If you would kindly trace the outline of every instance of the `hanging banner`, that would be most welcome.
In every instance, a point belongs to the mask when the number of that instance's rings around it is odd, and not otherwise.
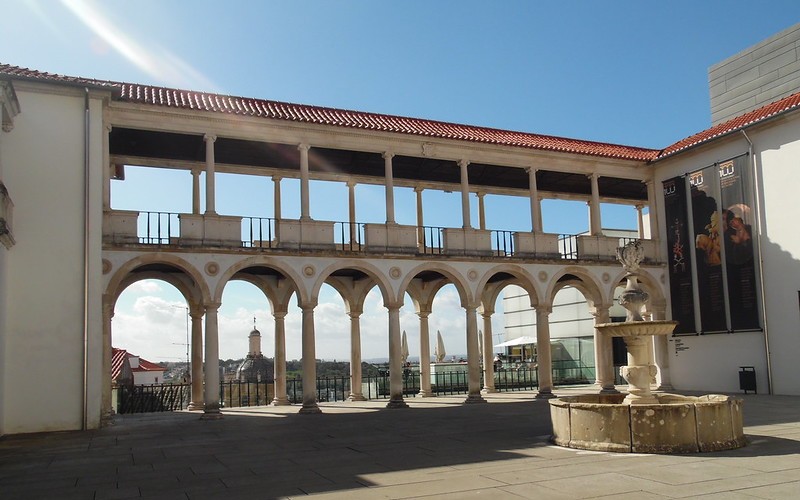
[[[674,334],[695,333],[695,319],[693,281],[690,254],[691,248],[689,237],[688,216],[686,198],[685,179],[680,176],[663,182],[663,188],[665,204],[665,212],[667,224],[668,270],[670,290],[672,319],[678,321]]]
[[[703,332],[722,332],[727,331],[725,308],[725,293],[723,281],[720,209],[715,195],[717,185],[715,167],[712,166],[688,175],[691,188],[691,205],[697,268],[697,283],[700,300],[701,325]]]
[[[752,214],[750,196],[752,190],[748,166],[749,156],[741,156],[719,164],[720,194],[722,209],[722,230],[725,254],[725,264],[732,331],[760,328],[757,302],[755,262],[752,229]]]

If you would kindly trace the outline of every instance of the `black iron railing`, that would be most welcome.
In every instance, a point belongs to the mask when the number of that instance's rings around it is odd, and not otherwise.
[[[191,388],[190,384],[175,384],[173,385],[154,385],[120,386],[117,391],[117,412],[123,414],[174,411],[186,408],[189,403]]]
[[[351,252],[361,252],[365,241],[364,234],[364,223],[352,222],[334,222],[334,242],[339,250]]]
[[[275,241],[275,230],[276,220],[273,218],[251,217],[242,217],[242,228],[243,246],[249,248],[262,248],[266,249],[273,248]]]
[[[423,226],[418,228],[418,231],[422,231],[422,233],[420,253],[425,254],[441,254],[443,251],[443,242],[444,238],[443,233],[445,228],[441,227]]]
[[[163,212],[139,212],[139,217],[137,223],[137,235],[140,243],[158,245],[170,245],[171,239],[180,237],[180,232],[179,213]]]
[[[571,260],[578,259],[578,235],[564,234],[560,234],[558,238],[558,247],[560,255],[562,259],[569,259]]]
[[[514,239],[515,231],[497,230],[492,230],[491,233],[492,245],[492,249],[495,255],[501,257],[510,257],[514,255]]]

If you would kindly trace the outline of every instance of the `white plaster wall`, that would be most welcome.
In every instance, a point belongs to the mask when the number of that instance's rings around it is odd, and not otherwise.
[[[133,372],[134,385],[151,385],[163,383],[163,372]]]
[[[7,249],[0,243],[0,406],[4,405],[5,398],[7,379],[3,368],[6,364],[6,349],[7,313],[7,290],[8,286],[7,277]],[[6,434],[4,412],[0,407],[0,432],[0,436]]]
[[[84,289],[84,100],[83,89],[60,87],[60,95],[40,92],[47,87],[14,83],[22,111],[16,118],[14,130],[4,139],[4,179],[15,202],[14,232],[17,244],[7,254],[7,280],[6,351],[2,369],[7,382],[2,401],[5,433],[80,429],[83,425],[83,361]],[[91,206],[89,257],[91,268],[89,283],[89,374],[87,423],[90,428],[99,425],[101,368],[100,262],[101,258],[101,203],[102,113],[100,100],[92,99],[90,152],[92,184],[89,195]]]
[[[800,378],[797,371],[797,362],[800,357],[800,315],[798,300],[800,285],[800,231],[797,227],[797,203],[800,174],[797,160],[800,156],[800,115],[796,114],[747,131],[754,144],[755,157],[759,172],[762,267],[765,286],[762,304],[766,311],[766,326],[769,339],[773,390],[775,394],[800,395]],[[670,362],[673,384],[679,389],[739,392],[738,371],[740,366],[755,366],[759,391],[766,393],[768,376],[765,333],[738,333],[727,335],[708,335],[670,339]],[[746,152],[749,144],[740,133],[697,149],[692,150],[656,164],[656,180],[659,190],[662,181]],[[664,221],[663,196],[658,195],[659,220]],[[665,227],[659,227],[662,241],[666,241]],[[685,350],[675,351],[676,343],[681,344]]]

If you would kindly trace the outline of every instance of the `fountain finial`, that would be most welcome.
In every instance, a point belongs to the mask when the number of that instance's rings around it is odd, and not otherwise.
[[[644,248],[639,240],[633,240],[621,247],[617,248],[617,257],[626,272],[627,285],[625,291],[620,295],[619,302],[627,311],[627,316],[626,321],[643,321],[641,311],[649,299],[649,295],[640,289],[637,277],[640,264],[644,259]]]
[[[640,240],[633,240],[621,247],[618,247],[616,251],[617,259],[622,265],[624,270],[628,273],[632,274],[637,272],[640,268],[640,264],[644,259],[644,249]]]

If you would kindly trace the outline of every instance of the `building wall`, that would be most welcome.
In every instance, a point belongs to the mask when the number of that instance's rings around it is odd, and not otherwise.
[[[149,385],[160,384],[164,382],[164,372],[154,371],[133,371],[133,381],[134,385]]]
[[[712,121],[715,125],[779,99],[797,92],[800,88],[800,24],[797,24],[709,68],[708,74],[711,102]]]
[[[755,366],[759,392],[767,392],[767,356],[766,343],[769,338],[773,390],[775,394],[800,395],[800,381],[796,368],[800,353],[800,316],[798,312],[798,292],[800,288],[800,234],[796,228],[796,203],[800,174],[797,168],[797,159],[800,155],[800,113],[793,114],[746,131],[754,144],[754,155],[757,166],[760,234],[755,240],[760,247],[763,283],[767,285],[759,291],[761,308],[766,311],[766,333],[758,332],[676,337],[669,340],[671,373],[674,386],[681,389],[739,392],[738,371],[740,366]],[[740,133],[655,164],[656,182],[660,186],[662,181],[747,152],[749,144]],[[663,196],[658,198],[660,220],[664,220]],[[666,241],[666,229],[661,225],[661,241]],[[759,233],[755,226],[754,235]]]
[[[7,252],[5,291],[7,306],[5,317],[5,351],[2,367],[5,386],[2,394],[3,434],[76,429],[84,427],[84,287],[84,90],[79,88],[64,87],[48,89],[37,84],[14,84],[22,111],[16,118],[14,129],[3,138],[4,180],[15,203],[14,230],[16,245]],[[88,352],[88,410],[85,420],[89,428],[99,426],[101,367],[100,265],[101,261],[101,205],[102,113],[101,100],[93,96],[90,109],[90,200],[88,316],[89,333]]]

